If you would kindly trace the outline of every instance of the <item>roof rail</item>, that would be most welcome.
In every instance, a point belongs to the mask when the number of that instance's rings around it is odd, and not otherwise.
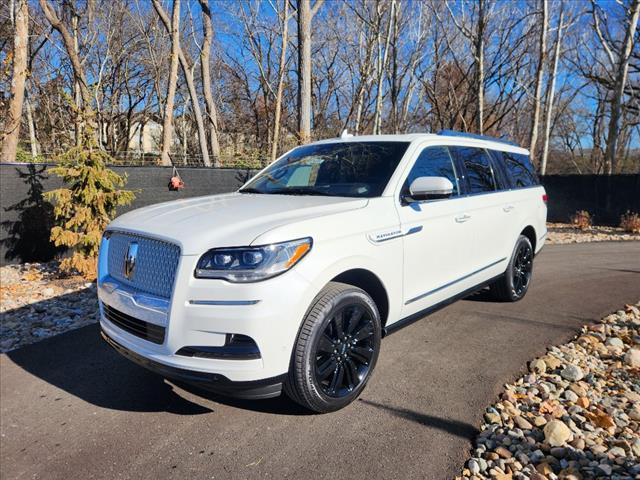
[[[469,138],[490,141],[501,143],[514,146],[519,147],[519,145],[512,141],[495,137],[484,135],[463,132],[451,130],[442,130],[437,133],[437,135]]]

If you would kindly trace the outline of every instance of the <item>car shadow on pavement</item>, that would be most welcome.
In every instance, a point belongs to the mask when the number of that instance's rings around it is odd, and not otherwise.
[[[171,385],[162,378],[134,364],[117,354],[100,338],[98,325],[90,325],[6,353],[7,357],[14,363],[29,373],[54,386],[91,404],[108,409],[143,412],[155,412],[164,411],[181,415],[193,415],[209,413],[211,409],[193,402],[177,394]],[[6,376],[2,381],[10,381]]]
[[[479,430],[471,424],[455,420],[449,420],[434,416],[425,414],[408,409],[395,407],[360,398],[360,402],[379,409],[387,411],[396,416],[402,418],[418,423],[424,426],[441,430],[453,435],[467,439],[472,440],[479,434]]]
[[[91,404],[108,409],[138,412],[157,412],[164,411],[180,415],[197,415],[213,412],[212,408],[204,405],[211,401],[241,409],[273,414],[302,415],[310,413],[284,396],[266,400],[240,400],[220,396],[193,386],[171,382],[133,363],[116,352],[101,338],[98,324],[92,324],[7,352],[7,357],[15,364],[32,375]],[[34,308],[42,312],[55,312],[62,300],[75,304],[79,293],[76,292],[46,300],[8,312],[13,318],[25,318],[33,313]]]

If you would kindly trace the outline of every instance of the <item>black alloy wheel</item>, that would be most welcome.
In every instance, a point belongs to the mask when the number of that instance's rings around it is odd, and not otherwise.
[[[364,290],[351,285],[330,281],[314,299],[302,323],[293,350],[288,378],[284,385],[285,392],[291,399],[310,410],[321,413],[334,411],[344,407],[356,399],[365,387],[375,367],[379,353],[382,329],[380,316],[376,304]]]
[[[315,372],[316,381],[321,387],[323,392],[330,397],[344,397],[357,388],[368,375],[374,354],[374,322],[371,316],[365,309],[358,305],[348,305],[335,312],[318,341],[316,357]]]
[[[533,251],[530,242],[520,242],[517,250],[516,250],[512,273],[513,277],[513,289],[516,296],[521,297],[528,288],[531,279],[533,266]]]
[[[490,292],[497,301],[514,302],[523,298],[526,294],[530,286],[532,280],[534,251],[530,240],[524,235],[520,235],[516,243],[511,258],[504,274],[490,285]]]

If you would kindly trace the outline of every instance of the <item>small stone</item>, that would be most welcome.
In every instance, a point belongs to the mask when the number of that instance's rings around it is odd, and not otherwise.
[[[492,412],[486,412],[484,416],[487,423],[494,424],[501,424],[501,418],[499,414]]]
[[[613,347],[617,349],[623,349],[624,345],[623,341],[619,338],[615,337],[608,337],[605,342],[605,345]]]
[[[478,461],[473,458],[469,460],[468,464],[468,468],[469,470],[472,475],[476,475],[480,473],[480,467]]]
[[[623,457],[627,454],[626,453],[623,448],[619,447],[616,446],[611,448],[608,453],[610,455],[614,457]]]
[[[579,397],[577,401],[575,403],[582,408],[586,409],[587,408],[588,408],[590,402],[589,401],[587,397]]]
[[[606,464],[599,464],[597,468],[599,470],[603,473],[608,476],[610,476],[612,472],[612,468],[610,465]]]
[[[507,459],[512,457],[512,454],[508,449],[501,446],[495,449],[495,453],[496,453],[501,457]]]
[[[545,439],[552,447],[556,447],[563,446],[566,442],[570,440],[572,436],[571,430],[560,420],[554,419],[549,422],[544,428]]]
[[[633,368],[640,368],[640,349],[632,348],[625,354],[624,359],[625,364],[629,365]]]
[[[555,447],[550,449],[550,452],[553,457],[560,459],[564,458],[566,454],[566,449],[563,447]]]
[[[577,394],[570,390],[565,390],[564,394],[563,392],[563,397],[568,401],[572,403],[576,403],[577,402],[579,398]]]
[[[545,361],[541,359],[536,359],[532,361],[531,361],[529,365],[529,370],[534,373],[538,374],[542,374],[546,372],[547,367]]]
[[[581,368],[575,365],[570,364],[565,367],[561,372],[561,377],[566,380],[572,382],[576,382],[584,378],[584,374]]]
[[[538,416],[534,418],[534,425],[538,427],[540,427],[544,426],[547,422],[546,418],[542,416]]]
[[[532,424],[523,417],[521,416],[518,416],[514,417],[514,422],[517,426],[523,430],[529,430],[533,428]]]
[[[587,390],[585,386],[584,387],[584,382],[579,382],[577,383],[573,383],[569,385],[569,389],[581,397],[585,397],[587,394]]]
[[[576,438],[569,444],[572,446],[576,449],[579,450],[584,450],[585,446],[585,442],[584,439],[580,438]]]

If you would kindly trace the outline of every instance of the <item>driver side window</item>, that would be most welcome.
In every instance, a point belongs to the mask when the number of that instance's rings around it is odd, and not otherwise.
[[[454,164],[447,147],[443,146],[426,147],[416,160],[404,184],[403,189],[405,192],[409,192],[409,187],[416,178],[426,176],[431,176],[444,177],[450,180],[454,187],[452,196],[458,196],[460,193],[459,181]]]

